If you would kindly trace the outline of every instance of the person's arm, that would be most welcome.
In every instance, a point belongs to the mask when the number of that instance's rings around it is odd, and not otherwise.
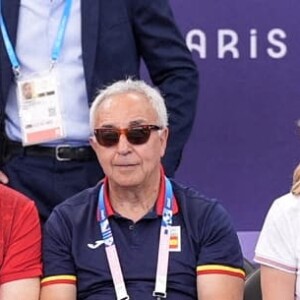
[[[290,273],[273,268],[265,265],[261,265],[261,280],[263,299],[266,300],[295,300],[295,294],[296,274]]]
[[[38,278],[30,278],[28,279],[24,279],[16,280],[2,284],[0,286],[0,300],[37,300],[39,299],[40,289],[40,279]]]
[[[76,300],[76,286],[72,284],[55,284],[51,285],[42,287],[40,300]]]
[[[227,300],[243,300],[244,280],[237,277],[225,275],[217,274],[209,274],[207,275],[202,275],[197,277],[197,291],[198,299],[205,300],[214,300],[218,299]],[[280,300],[285,299],[284,297]]]
[[[41,282],[41,296],[40,300],[77,300],[76,275],[75,277],[76,272],[71,252],[70,251],[71,239],[70,229],[66,224],[66,220],[63,215],[59,212],[59,209],[54,209],[44,226],[43,237],[43,265],[44,267],[43,278]]]
[[[41,266],[41,233],[39,219],[37,210],[33,202],[23,195],[9,188],[2,186],[1,193],[1,197],[9,201],[4,204],[2,215],[4,222],[3,224],[5,252],[0,272],[0,279],[1,293],[6,293],[14,291],[14,286],[20,286],[24,287],[24,290],[28,290],[38,282],[39,286],[39,277],[42,273]],[[28,289],[25,285],[28,284]],[[19,299],[18,297],[14,299]]]
[[[178,27],[175,22],[168,0],[135,0],[133,1],[127,1],[132,7],[131,11],[137,46],[144,60],[150,75],[152,81],[161,91],[166,101],[169,118],[170,135],[168,139],[168,146],[162,161],[167,175],[172,178],[180,162],[182,152],[185,145],[191,132],[196,112],[196,107],[198,95],[198,72],[195,64]]]
[[[261,265],[261,282],[264,299],[272,300],[283,299],[287,300],[294,299],[294,295],[296,290],[295,282],[297,274],[297,266],[299,257],[297,239],[299,228],[298,222],[299,216],[299,199],[291,194],[287,194],[274,201],[268,212],[256,246],[254,260]]]
[[[199,223],[199,231],[203,234],[199,236],[201,243],[197,266],[197,291],[198,299],[205,300],[214,300],[218,299],[227,300],[243,300],[243,294],[245,274],[243,268],[243,258],[237,235],[235,231],[229,216],[222,206],[216,203],[211,208],[208,214],[203,218],[205,221]]]

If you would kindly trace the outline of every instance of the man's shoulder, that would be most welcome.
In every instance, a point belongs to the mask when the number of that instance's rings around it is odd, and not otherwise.
[[[18,191],[11,188],[2,184],[0,184],[0,205],[2,210],[6,209],[10,211],[10,213],[15,210],[21,210],[26,208],[27,207],[32,207],[34,206],[34,202],[26,196]]]
[[[293,215],[297,220],[300,213],[300,196],[298,195],[293,195],[292,193],[288,193],[276,199],[272,204],[269,210],[269,214],[272,215],[273,218],[278,217],[283,219],[285,215],[288,219],[293,219]]]
[[[299,205],[300,207],[300,196],[298,195],[293,195],[292,193],[288,193],[274,200],[274,204],[281,207],[285,207]]]
[[[186,213],[190,213],[196,216],[196,215],[200,217],[207,214],[217,206],[219,206],[219,202],[215,199],[209,198],[200,192],[196,189],[190,186],[186,186],[176,181],[172,180],[171,179],[174,194],[177,202],[181,210]]]
[[[98,195],[98,194],[101,184],[97,184],[96,186],[85,189],[82,191],[76,194],[65,200],[60,204],[55,207],[54,211],[65,214],[71,215],[76,212],[77,213],[81,210],[86,210],[91,208],[97,205]]]
[[[187,186],[177,181],[171,180],[172,185],[174,193],[175,196],[178,201],[187,201],[188,199],[189,204],[194,205],[207,206],[211,206],[215,205],[218,201],[215,199],[210,198],[205,195],[195,188],[191,186]]]

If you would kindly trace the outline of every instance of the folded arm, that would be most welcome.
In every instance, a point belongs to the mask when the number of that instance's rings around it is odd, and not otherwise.
[[[295,300],[295,294],[296,274],[290,273],[283,271],[267,266],[261,265],[261,274],[262,292],[264,300],[283,300],[281,299],[290,300]]]
[[[244,280],[238,277],[226,275],[218,274],[209,274],[207,275],[201,275],[197,277],[197,289],[198,299],[205,300],[213,300],[217,299],[228,300],[243,300]]]
[[[54,285],[50,285],[42,287],[40,300],[76,300],[76,286],[72,284],[52,284]]]
[[[244,284],[244,280],[241,278],[233,276],[218,274],[209,274],[207,275],[201,275],[197,277],[197,289],[198,299],[205,300],[242,300],[243,298]]]
[[[27,279],[22,279],[8,282],[0,285],[0,300],[17,300],[15,299],[22,300],[38,300],[39,298],[40,286],[40,282],[39,278],[29,278]]]

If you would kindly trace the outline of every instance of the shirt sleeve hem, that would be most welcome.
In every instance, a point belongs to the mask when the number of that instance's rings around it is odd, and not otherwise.
[[[242,279],[245,279],[245,273],[243,269],[220,265],[202,265],[197,267],[197,275],[217,274],[229,275],[230,276],[238,277]]]
[[[281,270],[286,272],[295,274],[297,271],[297,267],[294,267],[290,265],[267,258],[262,256],[256,255],[255,256],[254,261],[259,264],[264,265],[277,269]]]
[[[40,268],[36,268],[29,271],[13,273],[5,275],[1,275],[0,278],[0,284],[1,284],[16,280],[32,278],[39,277],[42,275],[42,272]]]
[[[42,287],[54,284],[62,284],[62,283],[66,284],[70,284],[75,285],[77,280],[76,276],[72,275],[51,275],[53,276],[48,276],[43,278],[41,282],[41,285]]]

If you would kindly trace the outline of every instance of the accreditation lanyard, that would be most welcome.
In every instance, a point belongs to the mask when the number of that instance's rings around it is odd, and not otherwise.
[[[64,9],[63,14],[61,19],[56,37],[54,43],[51,54],[51,69],[58,59],[61,52],[63,42],[67,25],[71,10],[72,0],[66,0]],[[13,69],[15,76],[20,75],[20,63],[17,57],[15,50],[14,50],[7,31],[2,12],[2,0],[0,0],[0,25],[1,31],[3,38],[5,47]]]
[[[165,183],[166,187],[162,219],[161,224],[157,266],[155,288],[153,294],[157,299],[166,298],[168,264],[169,260],[169,248],[170,232],[172,221],[173,193],[170,181],[165,176]],[[100,188],[98,200],[98,207],[100,215],[100,219],[99,224],[103,239],[105,243],[105,250],[109,265],[117,298],[117,300],[128,300],[130,298],[127,292],[121,267],[116,247],[108,219],[104,201],[104,192],[106,187],[105,183]]]

